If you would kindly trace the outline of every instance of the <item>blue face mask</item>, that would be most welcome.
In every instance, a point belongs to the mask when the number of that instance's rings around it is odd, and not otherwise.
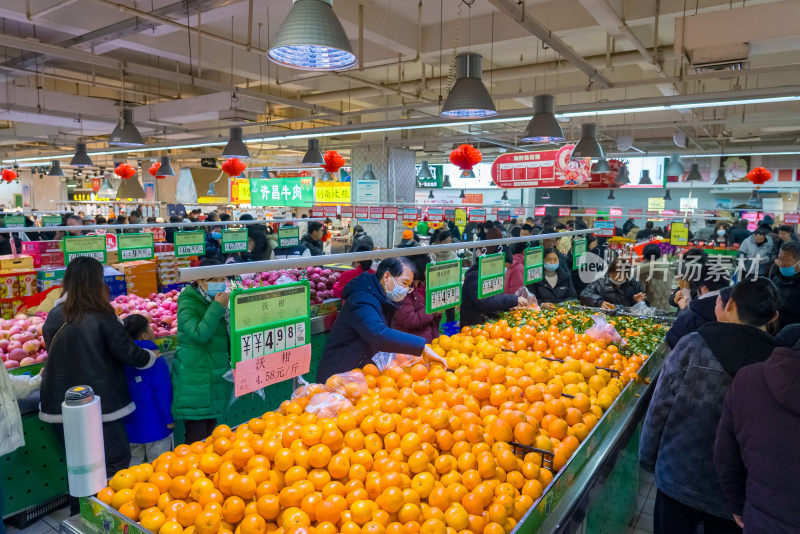
[[[793,264],[792,266],[786,267],[781,267],[779,268],[780,272],[780,274],[784,276],[785,277],[791,277],[795,275],[796,274],[795,267]]]
[[[222,238],[222,236],[221,232],[212,232],[211,234],[212,238],[216,239],[218,240]]]
[[[717,235],[721,237],[725,235],[726,233],[727,232],[723,229],[720,229],[716,231]]]
[[[559,269],[560,263],[544,263],[543,265],[545,270],[551,271],[555,271]]]
[[[396,279],[392,278],[394,282],[394,286],[392,290],[386,292],[387,296],[391,301],[396,302],[401,302],[405,297],[408,293],[409,289],[399,283]]]
[[[218,293],[226,292],[226,282],[209,282],[207,287],[206,292],[211,298],[215,297]]]

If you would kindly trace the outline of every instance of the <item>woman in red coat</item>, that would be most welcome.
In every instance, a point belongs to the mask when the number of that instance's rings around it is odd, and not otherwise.
[[[435,338],[439,336],[439,326],[441,319],[441,313],[427,314],[425,310],[425,280],[426,266],[429,262],[428,255],[420,254],[408,258],[414,263],[416,270],[410,291],[402,302],[400,307],[395,314],[392,323],[392,328],[422,337],[429,343]]]
[[[357,262],[352,269],[342,272],[339,278],[335,283],[332,290],[332,294],[334,298],[342,298],[342,293],[346,285],[352,280],[364,272],[374,273],[375,271],[371,268],[373,261],[371,260],[364,260],[366,261]],[[362,245],[352,252],[363,252],[373,250],[371,246]]]

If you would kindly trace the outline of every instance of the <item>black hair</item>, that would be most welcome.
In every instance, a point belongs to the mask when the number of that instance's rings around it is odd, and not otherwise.
[[[361,244],[352,252],[363,252],[372,251],[373,247],[367,244]],[[362,270],[367,271],[369,270],[374,260],[364,260],[357,263],[361,266]]]
[[[521,231],[520,227],[516,226],[511,229],[511,237],[520,237],[521,235]]]
[[[774,319],[777,311],[780,298],[777,288],[768,278],[761,277],[755,280],[746,279],[732,287],[730,297],[736,304],[739,318],[746,324],[757,327],[763,326]]]
[[[700,248],[692,248],[685,252],[683,256],[683,261],[689,261],[696,257],[696,262],[702,265],[706,264],[708,256],[704,249]]]
[[[218,265],[222,265],[222,262],[217,259],[213,258],[206,257],[202,259],[201,259],[198,265],[199,267]]]
[[[383,277],[384,273],[389,272],[390,275],[394,277],[400,276],[403,272],[405,268],[409,268],[413,273],[417,273],[414,264],[406,257],[386,258],[380,262],[376,270],[376,275],[380,281]]]
[[[141,210],[137,209],[130,212],[129,216],[135,216],[133,217],[141,218],[142,216]]]
[[[70,220],[79,221],[82,225],[83,221],[78,215],[71,213],[66,216],[65,221],[66,222]]]
[[[245,220],[249,221],[250,220],[254,220],[253,216],[252,215],[248,213],[243,213],[245,214],[240,215],[239,219],[240,221]]]
[[[522,242],[518,243],[514,243],[512,246],[511,244],[512,254],[522,254],[528,246],[529,242]],[[518,236],[513,236],[516,237],[520,237]]]
[[[791,226],[787,225],[782,225],[777,228],[777,229],[780,233],[780,231],[786,232],[792,234],[793,232],[793,230]]]
[[[219,218],[220,221],[231,221],[232,219],[231,215],[228,213],[222,213]]]
[[[559,257],[559,261],[560,261],[560,257],[559,252],[556,248],[545,248],[543,251],[542,260],[550,254],[555,254]]]
[[[452,234],[450,233],[449,229],[442,228],[436,230],[432,236],[430,242],[432,244],[439,244],[448,238],[452,238]]]
[[[800,260],[800,242],[794,241],[789,241],[784,243],[780,247],[779,251],[784,251],[789,254],[794,258]]]
[[[364,232],[364,231],[363,227],[359,224],[355,224],[357,225],[353,226],[353,234],[360,232]]]
[[[733,286],[728,286],[720,290],[719,297],[721,301],[723,306],[727,306],[732,294]]]
[[[170,224],[171,223],[177,223],[182,221],[182,220],[179,216],[175,215],[173,215],[169,217]]]
[[[95,219],[97,225],[98,224],[106,224],[107,221],[105,217],[101,215],[97,215]]]
[[[654,222],[652,221],[647,221],[644,228],[652,230],[654,227]]]
[[[757,227],[757,228],[754,232],[754,234],[758,234],[762,235],[766,237],[771,231],[771,229],[769,226],[761,225]]]
[[[308,223],[307,229],[307,233],[310,234],[318,230],[323,228],[323,224],[318,221],[312,221]]]
[[[722,270],[709,268],[708,266],[705,266],[701,269],[700,280],[697,285],[698,288],[705,286],[710,291],[714,291],[721,290],[730,286],[731,281],[728,273]]]
[[[146,222],[149,223],[156,223],[156,218],[154,217],[148,217]]]
[[[424,281],[426,274],[426,267],[430,262],[430,257],[426,254],[418,254],[410,257],[411,262],[414,264],[415,271],[414,276],[414,280]]]
[[[661,251],[658,245],[652,243],[645,246],[642,253],[644,259],[646,260],[650,259],[654,260],[658,260],[661,256]]]
[[[521,230],[525,230],[532,234],[534,229],[534,227],[530,224],[527,223],[521,226]]]
[[[740,219],[738,223],[738,225],[740,228],[744,228],[746,229],[748,227],[749,223],[746,219]]]
[[[123,319],[123,327],[133,340],[139,340],[147,332],[150,323],[147,318],[139,314],[132,314]]]

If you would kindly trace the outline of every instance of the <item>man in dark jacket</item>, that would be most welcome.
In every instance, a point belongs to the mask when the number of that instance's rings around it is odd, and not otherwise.
[[[768,279],[761,278],[756,280],[749,279],[721,292],[717,299],[716,315],[719,322],[706,323],[696,332],[683,337],[667,357],[661,372],[643,425],[639,450],[639,462],[646,471],[655,472],[657,492],[654,514],[654,534],[693,533],[699,524],[704,524],[706,533],[741,532],[733,521],[731,511],[722,493],[712,460],[715,431],[720,419],[724,398],[737,371],[747,365],[766,360],[777,344],[765,329],[777,316],[777,291]]]
[[[318,370],[316,380],[322,383],[333,374],[349,371],[370,363],[372,356],[379,352],[400,353],[423,356],[431,360],[444,362],[430,347],[426,346],[424,338],[395,330],[389,327],[396,312],[408,292],[414,277],[414,266],[406,257],[384,259],[379,265],[375,273],[364,272],[346,285],[343,291],[344,304],[330,332]]]
[[[312,221],[308,223],[307,234],[302,237],[300,241],[300,244],[306,247],[312,256],[323,255],[323,244],[321,240],[325,233],[325,228],[323,224],[317,221]]]
[[[737,225],[732,231],[729,236],[730,244],[735,244],[742,245],[740,244],[752,234],[748,229],[748,221],[744,219],[740,219]]]
[[[654,233],[654,223],[651,221],[647,221],[644,229],[639,231],[636,236],[636,240],[638,241],[650,239]]]
[[[625,264],[621,258],[616,258],[609,266],[606,275],[588,285],[580,294],[580,300],[583,305],[611,309],[615,306],[631,306],[646,299],[643,289],[638,280],[632,278],[632,270],[629,264]]]
[[[355,225],[353,228],[353,235],[352,244],[350,252],[352,252],[359,248],[363,246],[368,246],[369,248],[365,250],[374,250],[374,243],[372,237],[367,234],[366,233],[361,225]]]
[[[800,323],[800,244],[796,241],[787,241],[782,244],[776,261],[777,268],[771,279],[778,289],[781,298],[779,306],[779,327],[782,328],[790,324]]]
[[[775,349],[767,361],[744,367],[734,378],[723,408],[714,449],[714,459],[720,483],[736,522],[750,534],[788,534],[800,532],[800,507],[796,498],[800,491],[800,465],[797,461],[797,443],[795,438],[800,434],[800,383],[797,379],[800,374],[800,347]]]
[[[682,337],[698,330],[700,326],[708,322],[716,321],[715,310],[717,296],[722,289],[730,285],[730,279],[726,274],[711,271],[708,267],[703,267],[700,280],[697,285],[697,298],[690,301],[688,308],[684,313],[679,314],[677,318],[666,335],[666,341],[669,346],[674,348]]]

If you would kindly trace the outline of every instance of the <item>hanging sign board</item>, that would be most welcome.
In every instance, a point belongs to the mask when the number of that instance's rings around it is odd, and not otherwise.
[[[314,197],[311,182],[312,178],[290,177],[292,178],[250,179],[250,202],[252,206],[295,207],[309,207],[314,203]]]
[[[784,222],[787,224],[796,224],[800,223],[800,213],[785,213],[784,216]]]
[[[593,235],[599,237],[613,237],[615,228],[615,221],[595,220],[593,224]]]
[[[456,209],[454,208],[445,208],[444,212],[445,220],[454,220],[455,216],[455,213]]]
[[[18,227],[25,227],[25,217],[22,215],[5,215],[3,221],[3,226],[7,228]]]
[[[201,256],[205,254],[205,232],[201,231],[179,231],[174,233],[174,243],[175,257]]]
[[[398,207],[383,207],[383,219],[390,220],[396,220],[398,216]]]
[[[537,246],[535,247],[530,247],[525,249],[524,256],[524,282],[526,285],[540,281],[543,277],[543,246]]]
[[[43,227],[61,226],[62,222],[62,217],[58,215],[46,215],[42,217],[42,223]]]
[[[354,213],[356,219],[369,219],[369,208],[365,206],[357,206]]]
[[[576,270],[582,265],[586,262],[586,238],[577,238],[573,240],[573,269]]]
[[[107,262],[106,247],[106,239],[105,235],[98,235],[90,236],[65,236],[62,247],[64,251],[65,259],[65,264],[67,264],[73,259],[80,256],[87,256],[95,259],[102,263]]]
[[[428,220],[431,222],[442,222],[444,219],[444,210],[441,208],[428,208]]]
[[[338,213],[338,209],[337,206],[324,206],[323,208],[323,212],[324,216],[329,218],[333,218],[337,217]]]
[[[689,229],[688,229],[687,225],[682,222],[674,222],[671,224],[670,239],[670,244],[678,246],[684,246],[688,244]]]
[[[369,218],[372,219],[382,219],[383,217],[383,208],[381,207],[380,207],[373,206],[369,207]]]
[[[340,209],[340,214],[342,218],[353,218],[354,216],[355,208],[352,206],[341,206]]]
[[[533,152],[511,153],[501,155],[492,164],[491,171],[493,180],[497,186],[504,188],[545,187],[554,188],[568,186],[577,186],[591,179],[589,159],[571,160],[571,155],[574,145],[569,144],[558,149]]]
[[[449,308],[461,305],[461,283],[462,259],[455,260],[435,263],[429,263],[426,267],[426,284],[425,307],[427,314],[437,313]]]
[[[419,213],[418,209],[414,208],[403,208],[402,213],[402,220],[406,222],[417,222],[419,219]]]
[[[132,233],[120,234],[118,237],[118,249],[119,253],[118,258],[120,262],[154,259],[154,237],[152,233],[145,232],[143,233]]]
[[[479,223],[486,222],[486,210],[482,208],[472,208],[469,210],[469,214],[468,218],[469,222]]]
[[[698,197],[681,197],[679,200],[680,211],[692,210],[696,210],[698,207]]]
[[[585,212],[586,215],[596,215],[598,210],[596,209],[598,208],[585,208],[584,212]]]
[[[456,227],[460,229],[463,233],[463,228],[467,227],[466,226],[467,220],[467,210],[463,208],[459,208],[455,210],[454,222]]]
[[[315,206],[317,205],[313,206],[311,212],[311,216],[315,218],[320,218],[324,216],[324,210],[322,206]]]
[[[231,253],[247,251],[247,240],[248,238],[246,229],[222,229],[222,253]]]
[[[523,216],[525,213],[525,208],[514,208],[514,215],[518,217],[521,216]]]
[[[677,211],[673,210],[662,210],[661,213],[661,215],[668,216],[675,215]]]
[[[629,216],[637,215],[641,215],[643,214],[643,210],[641,209],[630,209],[629,212]]]
[[[610,208],[609,213],[612,218],[620,218],[623,216],[623,212],[622,208]]]
[[[648,200],[648,211],[660,211],[664,209],[665,205],[665,200],[660,197],[649,197]]]
[[[286,226],[278,228],[278,247],[291,247],[299,245],[299,235],[300,231],[299,227],[291,226]]]
[[[310,327],[309,282],[304,280],[275,286],[249,289],[237,289],[232,292],[230,300],[231,346],[231,362],[234,369],[234,394],[240,396],[306,373],[310,369],[311,347],[309,341]]]
[[[558,216],[561,217],[565,217],[570,215],[571,211],[572,210],[568,207],[562,207],[558,209]]]
[[[315,185],[314,194],[314,201],[320,203],[325,203],[348,204],[351,202],[351,182],[319,182]]]
[[[539,207],[535,207],[534,210],[534,215],[537,216],[544,216],[546,212],[546,208],[545,206],[541,206]]]
[[[511,209],[498,209],[497,212],[497,220],[502,221],[509,221],[511,218]]]
[[[380,180],[360,180],[356,183],[357,197],[357,202],[361,203],[380,202]]]
[[[155,242],[166,242],[166,232],[164,228],[160,227],[156,227],[152,228],[148,228],[143,231],[153,234],[153,238]]]
[[[501,293],[503,292],[505,279],[504,273],[505,269],[505,255],[501,253],[480,256],[478,262],[478,270],[479,274],[478,287],[478,298],[480,299]]]

